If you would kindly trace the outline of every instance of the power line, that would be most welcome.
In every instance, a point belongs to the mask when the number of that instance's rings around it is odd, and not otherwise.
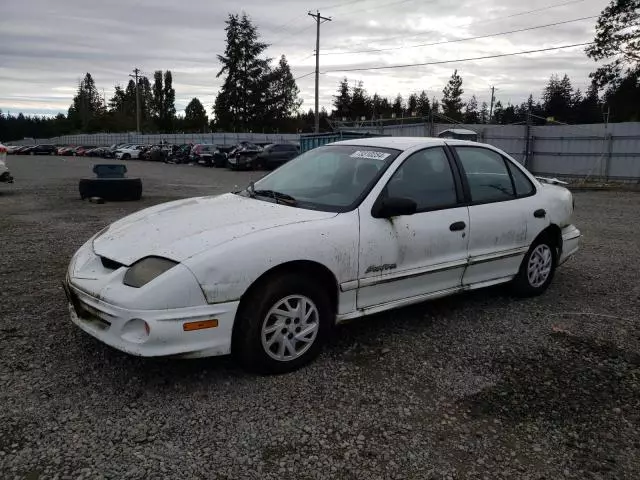
[[[471,25],[492,23],[498,20],[520,16],[556,8],[586,1],[584,0],[571,0],[571,1],[554,4],[539,8],[508,15],[500,16],[491,18],[491,19],[473,22]],[[425,35],[426,34],[433,33],[433,31],[429,31],[408,35],[400,35],[392,37],[385,37],[384,41],[413,38]],[[362,42],[355,45],[361,45],[364,43]],[[402,0],[407,1],[409,0]]]
[[[565,2],[535,9],[523,12],[518,13],[494,18],[497,19],[511,18],[528,14],[555,8],[568,5],[580,3],[586,0],[573,0]]]
[[[314,71],[308,73],[294,78],[294,81],[298,81],[296,80],[302,79],[309,76],[314,74],[316,72]]]
[[[322,72],[322,74],[344,72],[376,70],[402,68],[408,67],[423,66],[463,62],[480,60],[497,58],[521,55],[542,52],[550,51],[590,45],[594,42],[587,42],[585,43],[574,44],[524,51],[510,53],[490,55],[486,56],[458,59],[409,64],[371,67],[365,67],[346,69],[329,70]]]
[[[324,53],[321,55],[333,55],[354,54],[378,52],[394,50],[415,48],[453,43],[480,39],[506,35],[521,32],[535,30],[560,25],[572,23],[589,19],[597,18],[596,15],[542,25],[495,33],[471,37],[427,43],[407,46],[382,48],[378,49],[363,50],[357,51],[333,52]]]

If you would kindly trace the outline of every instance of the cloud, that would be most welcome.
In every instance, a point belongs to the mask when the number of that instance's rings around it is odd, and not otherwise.
[[[150,77],[154,70],[172,70],[177,110],[181,111],[193,97],[199,97],[209,112],[221,82],[216,76],[219,68],[216,55],[224,51],[224,23],[228,14],[246,12],[258,26],[262,40],[272,44],[267,53],[274,58],[286,54],[296,77],[312,72],[315,66],[315,23],[299,0],[244,0],[241,7],[233,0],[176,2],[172,0],[113,0],[106,2],[79,0],[3,0],[3,25],[0,31],[0,109],[5,111],[47,114],[66,112],[80,78],[88,71],[92,74],[100,91],[109,99],[116,84],[125,85],[133,68],[137,66]],[[415,45],[491,34],[598,14],[607,4],[607,0],[585,0],[524,15],[520,12],[569,1],[549,0],[542,5],[501,0],[358,0],[328,0],[319,2],[318,9],[333,20],[321,26],[321,71],[448,60],[504,53],[590,41],[594,35],[594,19],[501,36],[422,47],[408,48]],[[480,101],[487,100],[490,85],[496,85],[498,99],[519,103],[532,93],[537,97],[551,73],[568,73],[576,87],[587,88],[589,73],[597,67],[579,48],[517,57],[378,71],[333,73],[321,75],[320,104],[329,109],[339,80],[345,75],[352,82],[363,80],[366,90],[390,97],[425,90],[433,97],[441,98],[443,86],[456,67],[464,80],[465,96],[476,95]],[[314,75],[298,80],[305,110],[313,105]],[[398,47],[389,51],[335,55],[330,53]]]

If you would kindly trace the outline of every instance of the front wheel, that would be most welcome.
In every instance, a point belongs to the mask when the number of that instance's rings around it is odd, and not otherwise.
[[[287,274],[272,279],[253,289],[242,302],[234,329],[232,350],[237,359],[248,369],[259,373],[272,374],[286,373],[298,369],[311,361],[319,354],[329,334],[334,322],[334,314],[328,294],[307,277],[296,274]]]
[[[512,289],[515,294],[522,297],[530,297],[542,294],[549,286],[553,278],[557,264],[558,253],[556,248],[547,235],[536,240],[532,245],[523,260],[518,273],[512,283]]]

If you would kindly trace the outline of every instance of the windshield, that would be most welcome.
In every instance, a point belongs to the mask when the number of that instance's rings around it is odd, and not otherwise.
[[[294,198],[296,207],[338,212],[345,212],[353,209],[362,201],[385,170],[401,152],[397,150],[377,147],[338,145],[329,145],[313,149],[297,157],[279,168],[253,185],[253,190],[259,195],[261,191],[268,192],[275,192]],[[266,194],[257,198],[271,200]]]

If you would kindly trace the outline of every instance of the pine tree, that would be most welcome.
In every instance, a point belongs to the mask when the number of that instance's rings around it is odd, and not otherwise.
[[[348,83],[348,79],[345,77],[340,83],[338,87],[337,95],[334,96],[333,104],[334,110],[332,114],[336,115],[339,119],[344,118],[350,119],[351,115],[351,91]]]
[[[474,94],[466,105],[464,115],[464,123],[475,124],[479,122],[478,105],[475,95]]]
[[[73,127],[84,132],[91,132],[99,130],[100,126],[100,121],[105,112],[105,107],[99,94],[94,81],[90,73],[86,74],[79,84],[77,92],[73,99],[73,102],[68,111],[69,120]]]
[[[493,117],[491,123],[496,124],[503,124],[504,122],[504,108],[500,100],[498,100],[495,104],[493,113]]]
[[[411,93],[408,98],[407,101],[407,115],[410,116],[417,116],[418,114],[418,97],[415,93]]]
[[[483,102],[480,110],[479,117],[479,123],[483,124],[487,124],[489,121],[489,111],[487,102]]]
[[[431,112],[431,107],[427,93],[423,90],[418,97],[417,102],[417,106],[418,116],[423,117],[423,118],[429,116]]]
[[[257,28],[246,14],[240,16],[231,14],[226,22],[227,42],[224,55],[217,55],[222,67],[216,77],[225,75],[225,79],[214,104],[214,113],[218,127],[228,129],[241,129],[247,131],[259,128],[268,108],[268,78],[271,72],[269,67],[270,59],[261,57],[268,45],[260,41]]]
[[[285,56],[282,55],[276,68],[270,74],[268,79],[269,87],[267,103],[268,109],[268,118],[275,126],[280,127],[284,126],[284,123],[296,113],[302,104],[302,100],[299,97],[299,91]]]
[[[464,105],[461,98],[464,91],[462,87],[463,82],[462,78],[458,75],[457,70],[455,70],[448,83],[443,90],[442,107],[443,105],[443,114],[455,120],[462,120],[462,108]]]
[[[208,120],[205,109],[198,98],[193,98],[186,107],[185,110],[184,125],[186,130],[192,132],[203,132],[206,128],[208,124]]]
[[[403,98],[399,93],[396,97],[392,106],[392,111],[396,116],[396,118],[400,118],[404,116],[405,111]]]
[[[545,116],[552,117],[557,121],[568,122],[571,118],[572,114],[573,90],[569,77],[565,74],[561,80],[557,75],[552,75],[548,83],[543,92],[543,105]]]
[[[162,116],[163,122],[159,126],[162,131],[167,132],[172,131],[174,118],[176,113],[175,102],[175,91],[172,85],[172,74],[170,70],[167,70],[164,74],[163,102],[162,105]]]
[[[361,80],[355,84],[352,90],[351,101],[351,111],[353,116],[358,120],[362,117],[367,117],[369,112],[367,107],[368,101],[367,95],[364,89]]]

